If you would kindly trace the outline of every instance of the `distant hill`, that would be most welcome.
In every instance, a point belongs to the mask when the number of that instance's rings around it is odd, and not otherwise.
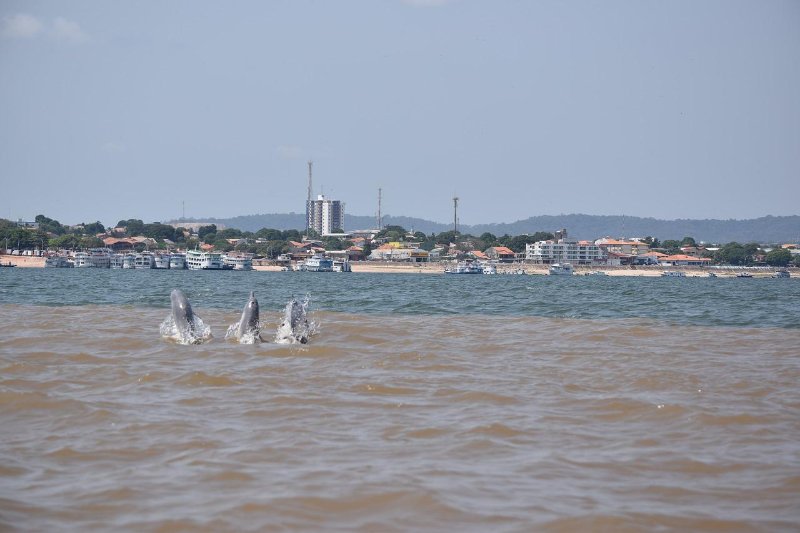
[[[572,214],[553,216],[537,216],[510,223],[463,225],[459,227],[460,231],[478,236],[486,231],[499,236],[506,234],[515,235],[566,228],[570,237],[591,240],[606,236],[619,237],[640,237],[651,236],[661,240],[682,238],[688,236],[700,241],[711,243],[742,242],[775,243],[800,241],[800,216],[768,216],[746,220],[702,220],[690,219],[668,220],[623,216],[607,216]],[[305,215],[301,213],[251,215],[222,219],[183,219],[184,222],[208,222],[248,231],[256,231],[263,228],[304,230],[305,226]],[[427,234],[452,230],[452,224],[440,223],[417,218],[387,215],[383,219],[383,225],[398,225],[410,230],[421,231]],[[346,230],[368,229],[375,227],[375,218],[370,216],[345,215]]]

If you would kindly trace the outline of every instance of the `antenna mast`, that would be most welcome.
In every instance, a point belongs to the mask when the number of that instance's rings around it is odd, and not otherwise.
[[[377,229],[380,231],[382,228],[381,204],[382,200],[382,190],[380,187],[378,190],[378,200],[377,223]]]
[[[308,238],[310,235],[310,230],[312,222],[311,220],[313,211],[312,210],[312,171],[313,163],[310,159],[308,162],[308,181],[306,218],[307,220],[306,237]]]
[[[454,236],[457,236],[458,231],[457,226],[458,228],[458,219],[457,214],[458,204],[459,198],[454,196],[453,200],[454,204]]]

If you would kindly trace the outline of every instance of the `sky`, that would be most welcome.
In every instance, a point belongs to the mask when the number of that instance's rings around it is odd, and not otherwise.
[[[465,224],[511,222],[533,216],[577,213],[650,217],[740,219],[800,213],[800,2],[793,0],[617,0],[589,1],[419,0],[103,1],[2,1],[0,13],[0,218],[31,220],[40,213],[66,224],[136,218],[147,223],[185,217],[201,218],[305,211],[308,160],[314,160],[313,193],[343,201],[348,214],[375,216],[381,187],[383,214],[452,222],[454,196],[459,197],[459,222]]]

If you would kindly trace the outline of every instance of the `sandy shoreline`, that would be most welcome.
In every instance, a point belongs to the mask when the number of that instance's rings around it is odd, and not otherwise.
[[[575,275],[582,275],[592,272],[604,272],[610,276],[645,277],[659,277],[664,270],[684,272],[686,277],[707,277],[710,272],[714,272],[719,277],[732,277],[746,269],[733,267],[722,268],[676,267],[654,266],[632,268],[628,267],[581,266],[575,268]],[[448,263],[425,263],[359,262],[352,262],[352,269],[354,273],[428,274],[443,274]],[[18,267],[27,268],[43,268],[46,259],[42,257],[0,255],[0,263],[5,264],[10,263]],[[544,265],[497,265],[498,274],[510,274],[521,268],[529,275],[547,275],[548,267]],[[777,268],[764,268],[762,269],[747,269],[756,277],[772,277]],[[254,270],[263,272],[282,271],[282,267],[269,265],[254,265]],[[800,273],[793,267],[791,279],[800,279]]]

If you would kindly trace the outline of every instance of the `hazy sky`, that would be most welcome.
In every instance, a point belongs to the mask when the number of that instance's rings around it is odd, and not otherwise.
[[[305,211],[308,159],[314,160],[314,192],[344,201],[349,214],[375,215],[378,187],[383,189],[383,213],[451,221],[453,194],[460,196],[459,220],[466,224],[513,221],[540,214],[621,214],[662,218],[742,218],[800,213],[800,5],[797,0],[474,1],[470,0],[258,1],[2,1],[0,13],[0,217],[31,219],[39,212],[68,224],[138,218],[150,223],[182,216],[205,217]]]

